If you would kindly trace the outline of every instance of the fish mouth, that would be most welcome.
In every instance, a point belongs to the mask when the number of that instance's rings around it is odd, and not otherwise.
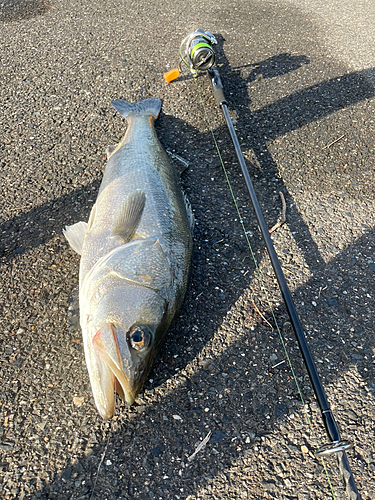
[[[101,390],[104,398],[104,404],[97,404],[99,412],[103,418],[110,418],[114,412],[115,403],[114,392],[116,391],[120,396],[129,406],[133,404],[138,392],[134,382],[134,378],[127,374],[123,364],[123,360],[120,351],[117,336],[116,328],[112,323],[108,323],[98,330],[93,339],[93,345],[96,355],[98,364]]]

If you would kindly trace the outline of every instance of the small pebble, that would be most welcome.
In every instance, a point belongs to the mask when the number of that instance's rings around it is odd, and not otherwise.
[[[81,407],[83,405],[84,401],[84,397],[79,397],[75,396],[74,398],[73,396],[73,404],[77,407]]]

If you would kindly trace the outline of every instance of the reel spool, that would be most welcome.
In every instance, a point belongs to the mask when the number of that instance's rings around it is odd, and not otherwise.
[[[180,48],[180,55],[181,59],[177,69],[175,68],[164,74],[164,77],[168,83],[172,81],[178,77],[182,70],[182,62],[188,67],[194,76],[197,76],[198,71],[207,71],[215,64],[215,53],[212,46],[217,44],[215,37],[210,33],[202,29],[198,29],[186,37],[182,42]],[[183,46],[185,43],[185,49],[183,54]]]

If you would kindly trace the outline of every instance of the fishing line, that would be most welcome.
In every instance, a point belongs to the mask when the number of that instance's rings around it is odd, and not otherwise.
[[[113,419],[111,422],[109,431],[104,451],[103,452],[98,466],[96,476],[91,493],[89,500],[92,500],[95,492],[99,476],[99,473],[104,460],[105,456],[106,455],[110,439],[113,429],[112,430],[113,424]],[[115,407],[116,405],[116,395],[115,397]]]
[[[252,259],[254,263],[257,275],[261,285],[261,288],[265,295],[267,303],[277,331],[290,369],[304,410],[305,417],[309,426],[311,434],[318,450],[319,450],[319,444],[309,415],[307,409],[297,377],[287,350],[285,342],[276,318],[269,296],[268,291],[265,285],[251,245],[249,237],[235,197],[229,177],[217,143],[215,135],[208,116],[207,112],[196,78],[194,78],[201,106],[202,106],[205,120],[212,136],[215,146],[222,168],[236,211],[238,215],[240,224],[242,228]],[[320,457],[325,473],[333,500],[336,500],[335,495],[327,468],[323,457]]]

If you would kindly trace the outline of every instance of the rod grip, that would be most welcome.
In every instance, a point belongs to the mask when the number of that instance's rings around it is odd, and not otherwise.
[[[339,431],[331,410],[330,409],[326,409],[322,411],[322,417],[324,425],[329,436],[332,442],[337,442],[341,440],[340,436]]]

